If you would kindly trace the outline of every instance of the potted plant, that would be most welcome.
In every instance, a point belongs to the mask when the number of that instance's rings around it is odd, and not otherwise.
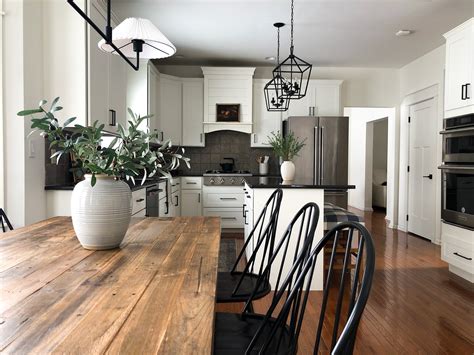
[[[275,154],[283,160],[280,168],[281,176],[284,181],[290,181],[294,179],[295,173],[295,166],[292,160],[294,157],[298,156],[298,154],[305,145],[305,140],[301,140],[297,137],[290,131],[285,137],[279,132],[272,132],[270,136],[268,136],[268,144],[272,147]]]
[[[74,229],[79,240],[84,248],[96,250],[109,249],[118,247],[126,234],[131,216],[131,190],[125,180],[135,183],[135,179],[140,177],[143,184],[147,178],[160,175],[170,177],[170,171],[176,169],[182,161],[189,166],[189,159],[183,156],[184,148],[173,148],[170,141],[160,143],[157,132],[148,133],[138,129],[141,123],[151,116],[139,117],[130,110],[129,128],[118,125],[118,134],[111,137],[109,133],[110,143],[105,143],[104,125],[96,122],[87,127],[78,124],[71,126],[76,118],[68,118],[61,126],[54,114],[63,108],[58,105],[59,98],[55,98],[48,111],[44,107],[46,100],[41,101],[38,108],[20,111],[18,116],[32,116],[31,123],[32,133],[38,132],[49,141],[50,149],[55,151],[51,157],[58,160],[67,153],[75,158],[75,169],[86,178],[74,187],[71,202],[71,212]]]

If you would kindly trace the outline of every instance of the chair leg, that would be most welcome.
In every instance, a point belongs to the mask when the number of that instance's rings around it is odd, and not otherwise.
[[[0,209],[0,217],[2,225],[3,232],[6,232],[5,225],[4,227],[4,222],[5,222],[10,230],[13,230],[13,227],[5,213],[3,209]]]
[[[0,219],[2,227],[3,233],[7,232],[6,231],[4,223],[3,216],[0,216]]]

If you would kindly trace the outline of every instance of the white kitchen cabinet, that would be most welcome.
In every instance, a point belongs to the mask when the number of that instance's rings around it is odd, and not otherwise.
[[[156,131],[160,131],[159,123],[160,105],[159,107],[160,84],[160,75],[158,71],[154,65],[150,61],[147,66],[148,72],[147,82],[148,90],[147,94],[148,96],[148,107],[147,114],[153,116],[148,120],[147,125],[152,132]],[[163,138],[160,133],[159,139]]]
[[[88,93],[88,123],[91,124],[96,121],[104,124],[107,130],[108,125],[109,99],[109,60],[110,55],[103,52],[99,49],[97,44],[102,38],[97,32],[88,26],[87,30],[88,36],[88,66],[89,70]],[[106,20],[102,13],[102,9],[92,0],[89,11],[90,18],[101,28],[105,28]]]
[[[132,216],[137,217],[144,217],[146,213],[146,188],[141,188],[143,189],[136,190],[132,192]]]
[[[293,116],[309,116],[310,107],[315,107],[315,116],[339,116],[341,113],[341,92],[342,80],[310,80],[309,82],[306,96],[298,100],[291,100],[288,111],[283,113],[283,119]]]
[[[174,178],[169,181],[169,201],[169,217],[176,217],[181,215],[181,200],[180,202],[181,197],[180,178]]]
[[[183,79],[182,84],[182,106],[183,110],[182,115],[182,144],[185,146],[205,147],[203,119],[204,117],[204,83],[203,79]]]
[[[181,216],[198,216],[202,215],[202,194],[201,190],[181,190]]]
[[[203,186],[203,216],[217,216],[221,218],[221,228],[237,228],[241,229],[244,228],[244,220],[242,207],[244,203],[244,189],[240,186]]]
[[[109,102],[108,109],[116,111],[116,127],[110,126],[107,121],[105,128],[107,130],[118,131],[118,123],[125,127],[129,118],[126,105],[127,85],[127,74],[126,70],[128,70],[126,62],[119,56],[113,55],[108,55],[109,59]],[[102,53],[103,56],[105,53]],[[108,115],[107,120],[108,122]]]
[[[257,79],[253,81],[253,122],[251,138],[251,147],[264,147],[268,148],[267,139],[271,132],[276,132],[281,130],[281,119],[282,115],[281,112],[271,111],[267,111],[264,92],[264,88],[268,80],[262,79]]]
[[[171,140],[173,145],[180,145],[182,140],[182,82],[180,78],[170,76],[161,74],[160,77],[160,83],[159,106],[160,112],[158,118],[159,126],[158,124],[159,129],[163,131],[164,136],[164,140]]]
[[[474,18],[471,19],[462,24],[444,35],[446,39],[446,62],[445,85],[445,117],[452,117],[460,115],[469,114],[474,112],[473,86],[474,72]]]
[[[448,224],[443,222],[441,233],[442,235],[441,258],[449,264],[449,270],[454,273],[474,283],[474,231]]]

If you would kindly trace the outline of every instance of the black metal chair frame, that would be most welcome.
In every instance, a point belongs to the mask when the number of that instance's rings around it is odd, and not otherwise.
[[[257,280],[259,276],[262,276],[262,282],[259,286],[261,291],[263,283],[268,283],[269,274],[270,270],[267,270],[263,273],[265,266],[272,256],[275,238],[283,192],[281,189],[277,189],[272,194],[267,201],[258,219],[243,246],[236,260],[230,273],[236,276],[240,276],[232,292],[232,297],[225,300],[217,300],[217,302],[237,302],[246,301],[251,293],[238,292],[246,278],[253,278]],[[253,252],[248,259],[243,271],[237,271],[237,267],[242,261],[249,243],[256,239]],[[257,273],[253,271],[255,264],[257,255],[261,250],[263,246],[262,261]],[[258,299],[263,297],[271,291],[269,291],[259,293],[254,299]],[[270,214],[265,225],[265,223],[268,211]],[[258,229],[258,235],[255,234]]]
[[[350,256],[350,243],[347,244],[344,256],[344,268],[339,285],[331,344],[331,354],[352,354],[358,326],[370,293],[375,264],[375,251],[372,238],[366,228],[357,222],[343,222],[329,231],[308,255],[309,245],[305,244],[281,286],[275,293],[270,307],[264,316],[245,353],[272,354],[282,353],[287,354],[296,354],[298,339],[301,329],[306,305],[318,255],[324,251],[324,247],[328,242],[333,241],[333,248],[324,290],[321,311],[316,334],[314,354],[318,353],[328,300],[331,280],[333,276],[334,257],[336,253],[337,240],[344,230],[348,230],[348,237],[351,242],[355,231],[360,232],[359,248],[353,282],[350,292],[347,320],[338,338],[339,325],[341,318],[345,277]],[[366,255],[362,279],[359,283],[364,245]],[[283,298],[284,303],[275,319],[272,315],[276,308]],[[279,349],[285,334],[288,341],[284,349]],[[242,317],[258,317],[259,315],[242,313]],[[275,256],[281,248],[282,242],[275,249]],[[304,243],[311,243],[312,239],[308,239]]]
[[[0,222],[1,220],[2,229],[4,233],[6,232],[5,223],[6,223],[9,229],[12,230],[14,229],[7,216],[2,208],[0,208]]]
[[[314,265],[309,261],[311,249],[320,213],[317,205],[313,203],[308,203],[300,209],[292,220],[275,247],[270,259],[257,281],[257,286],[246,303],[243,311],[240,315],[240,319],[260,324],[249,344],[244,344],[247,348],[245,352],[247,354],[255,352],[273,354],[279,353],[283,337],[290,340],[284,346],[284,353],[287,353],[287,349],[292,349],[289,353],[296,353],[297,341],[301,326],[302,317],[307,301],[307,296],[302,293],[303,285],[306,279],[307,288],[310,287]],[[250,313],[251,303],[255,298],[259,285],[266,282],[273,264],[281,258],[281,262],[274,287],[275,290],[270,308],[265,315]],[[276,319],[271,316],[286,293],[286,299],[282,309]],[[287,262],[290,266],[289,271],[283,279],[282,275]],[[290,240],[295,247],[293,255],[289,252]],[[261,336],[265,332],[269,333],[267,337]],[[290,322],[287,326],[287,319],[290,314]],[[278,340],[275,345],[275,338]]]

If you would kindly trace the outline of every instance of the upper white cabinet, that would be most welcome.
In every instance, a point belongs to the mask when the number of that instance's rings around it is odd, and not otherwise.
[[[310,107],[315,107],[315,116],[337,116],[341,115],[341,98],[340,100],[341,92],[342,80],[310,80],[309,82],[306,96],[298,100],[291,100],[288,111],[283,113],[283,119],[293,116],[305,116],[309,115]]]
[[[147,102],[148,108],[147,114],[153,116],[148,119],[147,125],[150,131],[160,131],[159,123],[160,107],[159,103],[160,85],[160,75],[157,69],[153,64],[149,63],[147,67],[148,71],[147,84],[148,90],[147,94],[148,98]],[[160,140],[164,137],[160,135]]]
[[[118,127],[109,125],[110,110],[115,112],[116,124],[120,123],[124,126],[127,121],[127,71],[129,67],[121,57],[102,52],[98,47],[98,43],[102,38],[96,31],[87,25],[88,51],[88,124],[98,121],[105,125],[105,130],[116,131]],[[97,1],[90,1],[89,11],[89,15],[94,22],[100,27],[105,28],[106,23],[105,10],[101,7]]]
[[[253,123],[251,139],[251,147],[271,147],[266,143],[271,132],[275,132],[281,130],[281,112],[271,111],[267,111],[266,106],[264,92],[264,88],[268,80],[264,79],[257,79],[253,81]]]
[[[182,145],[186,146],[205,147],[205,142],[203,126],[204,104],[204,83],[203,79],[183,79],[182,85]]]
[[[472,113],[474,112],[473,85],[474,81],[474,18],[471,19],[452,30],[444,35],[446,39],[446,63],[445,86],[445,117],[450,117]]]
[[[164,140],[171,140],[173,145],[180,145],[182,141],[182,82],[180,78],[160,74],[160,89],[159,102],[160,112],[158,116],[159,127],[164,133]]]

